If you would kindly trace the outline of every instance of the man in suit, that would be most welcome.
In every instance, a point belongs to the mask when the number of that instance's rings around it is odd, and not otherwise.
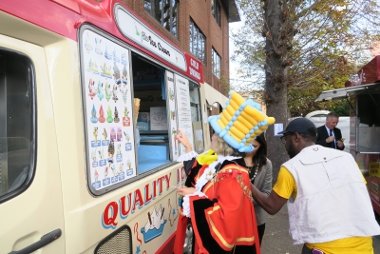
[[[339,117],[336,113],[332,112],[330,112],[327,116],[325,125],[321,126],[317,128],[317,139],[316,144],[322,145],[323,146],[337,149],[342,150],[346,147],[345,146],[343,142],[341,131],[340,129],[336,127],[339,121]]]

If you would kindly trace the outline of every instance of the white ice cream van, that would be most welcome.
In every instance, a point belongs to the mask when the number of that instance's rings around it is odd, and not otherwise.
[[[54,254],[101,253],[170,253],[174,241],[178,214],[176,187],[184,178],[181,170],[182,164],[175,161],[183,150],[174,139],[177,130],[182,129],[192,138],[195,151],[201,151],[208,146],[209,132],[207,117],[214,101],[224,102],[225,97],[203,82],[202,63],[173,44],[158,32],[153,30],[121,2],[116,0],[0,0],[0,242],[0,253],[50,253]]]

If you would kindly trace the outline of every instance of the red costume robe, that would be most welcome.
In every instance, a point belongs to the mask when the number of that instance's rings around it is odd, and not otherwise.
[[[182,254],[186,227],[188,220],[190,220],[194,233],[195,245],[193,246],[195,254],[218,253],[228,253],[232,252],[237,254],[252,253],[260,254],[260,250],[254,208],[251,193],[251,185],[247,169],[232,161],[224,161],[215,175],[213,179],[208,182],[202,187],[202,191],[207,197],[189,196],[190,214],[190,219],[183,216],[179,218],[175,245],[174,250],[174,254]],[[208,165],[200,165],[194,159],[187,179],[185,185],[189,187],[194,186],[198,179],[204,172]]]

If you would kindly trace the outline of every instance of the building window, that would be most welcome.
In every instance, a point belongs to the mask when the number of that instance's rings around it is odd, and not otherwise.
[[[221,8],[220,4],[218,0],[212,0],[211,3],[211,10],[212,14],[214,17],[219,26],[221,25]]]
[[[221,70],[221,63],[220,59],[221,59],[219,55],[215,50],[216,49],[212,48],[212,69],[213,73],[216,77],[220,78]]]
[[[190,43],[189,48],[190,46],[190,52],[194,55],[200,60],[204,63],[206,62],[206,48],[205,50],[206,41],[205,36],[201,31],[196,25],[193,20],[190,20]]]
[[[144,7],[146,11],[158,21],[159,21],[161,25],[175,36],[177,36],[177,22],[178,4],[178,0],[144,0]]]

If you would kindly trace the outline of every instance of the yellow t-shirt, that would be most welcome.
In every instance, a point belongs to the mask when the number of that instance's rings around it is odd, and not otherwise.
[[[328,242],[320,243],[306,243],[307,247],[311,248],[315,248],[321,250],[327,254],[373,254],[374,252],[372,242],[372,237],[349,237]],[[291,173],[283,166],[279,170],[278,178],[273,188],[273,190],[276,194],[283,198],[288,199],[292,197],[296,197],[297,187],[294,179]],[[364,176],[363,179],[365,181]]]

